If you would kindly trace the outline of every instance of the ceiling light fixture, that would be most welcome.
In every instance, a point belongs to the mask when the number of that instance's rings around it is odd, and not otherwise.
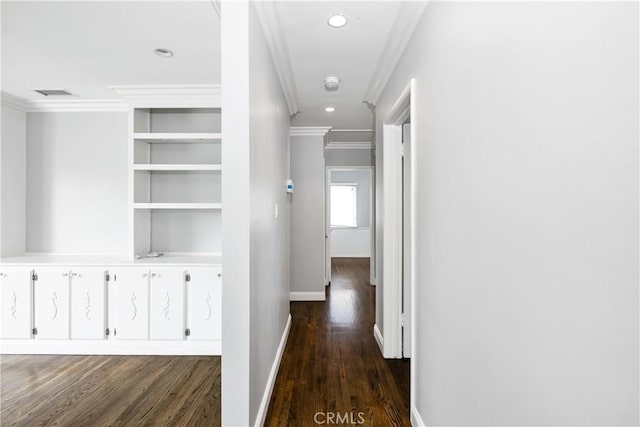
[[[347,23],[347,19],[344,15],[338,14],[334,14],[329,18],[327,22],[330,27],[335,28],[339,28],[344,27]]]
[[[154,53],[159,56],[165,58],[169,58],[173,56],[174,54],[171,50],[164,48],[158,48],[154,50]]]
[[[327,112],[333,112],[335,111],[335,107],[326,107],[325,110]]]

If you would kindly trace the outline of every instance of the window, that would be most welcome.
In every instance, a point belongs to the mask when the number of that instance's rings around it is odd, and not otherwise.
[[[357,227],[357,184],[331,184],[330,190],[331,194],[330,196],[331,210],[330,215],[332,227]]]

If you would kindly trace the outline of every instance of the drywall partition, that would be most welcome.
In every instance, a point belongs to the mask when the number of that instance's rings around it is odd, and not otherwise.
[[[2,130],[0,152],[0,256],[5,257],[25,253],[26,219],[26,112],[7,106],[2,104],[1,111],[1,126]]]
[[[27,252],[67,253],[72,254],[123,254],[127,252],[127,206],[127,135],[128,117],[126,112],[46,112],[27,114],[27,183],[26,188],[27,202]]]
[[[372,150],[368,149],[325,148],[324,154],[326,166],[367,166],[374,165],[375,161]]]
[[[325,218],[324,214],[325,168],[323,155],[324,145],[324,137],[329,128],[318,128],[292,127],[291,132],[291,174],[295,187],[291,200],[291,276],[290,280],[292,300],[325,300]]]
[[[250,426],[251,367],[250,362],[251,321],[250,268],[250,219],[251,215],[250,172],[251,157],[249,123],[250,114],[249,99],[249,1],[221,2],[221,52],[222,68],[221,72],[222,100],[222,130],[224,141],[222,145],[222,156],[225,166],[225,178],[222,182],[222,249],[223,279],[227,286],[222,286],[222,339],[223,343],[221,364],[222,386],[222,426]]]
[[[223,286],[222,409],[222,426],[263,425],[289,326],[288,280],[289,260],[289,210],[285,184],[288,173],[288,147],[289,113],[256,11],[249,1],[221,2],[222,68],[222,155],[225,166],[225,178],[222,183],[222,244],[224,279],[230,286]]]
[[[256,10],[252,5],[249,16],[250,114],[250,142],[251,174],[250,178],[251,234],[250,240],[251,250],[251,394],[250,415],[251,425],[263,425],[290,324],[289,317],[289,239],[290,219],[289,196],[286,190],[286,181],[289,177],[289,113],[283,92]]]
[[[415,209],[416,288],[412,369],[416,385],[412,416],[414,425],[638,425],[638,70],[638,3],[591,2],[494,2],[431,2],[377,104],[377,117],[382,119],[412,77],[417,91],[412,98],[414,134],[412,153],[416,156]],[[378,157],[385,141],[378,141]]]

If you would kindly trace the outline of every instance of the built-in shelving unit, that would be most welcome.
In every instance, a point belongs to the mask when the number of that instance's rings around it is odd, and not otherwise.
[[[186,108],[134,106],[131,113],[132,120],[131,139],[131,162],[132,256],[143,256],[151,252],[162,253],[170,257],[174,254],[201,256],[219,255],[221,246],[220,232],[221,214],[221,177],[222,173],[221,152],[222,137],[221,130],[221,110],[212,105],[199,105]]]

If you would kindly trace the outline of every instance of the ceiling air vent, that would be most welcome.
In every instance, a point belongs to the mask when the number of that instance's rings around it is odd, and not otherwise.
[[[74,96],[73,94],[68,91],[64,89],[37,89],[33,91],[41,94],[45,96]]]

